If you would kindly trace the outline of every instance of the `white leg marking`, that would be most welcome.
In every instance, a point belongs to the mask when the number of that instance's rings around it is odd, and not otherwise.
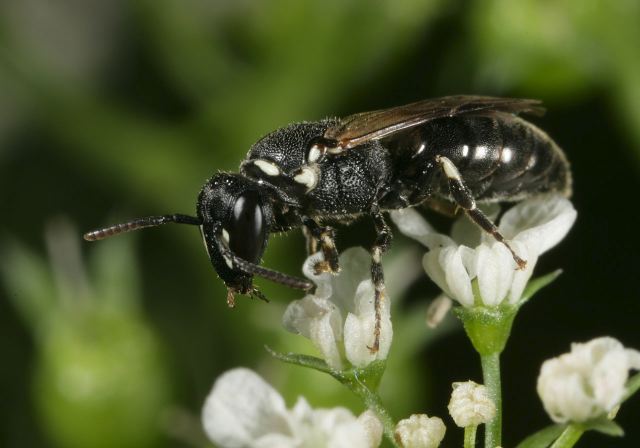
[[[455,165],[446,157],[442,156],[437,156],[436,161],[442,165],[444,171],[448,178],[453,179],[460,181],[461,177],[459,172]]]

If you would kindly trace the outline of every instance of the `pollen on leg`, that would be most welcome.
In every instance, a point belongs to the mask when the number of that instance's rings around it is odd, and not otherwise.
[[[235,299],[234,295],[235,291],[233,289],[229,288],[227,291],[227,299],[226,297],[227,304],[229,308],[234,308],[235,306]]]

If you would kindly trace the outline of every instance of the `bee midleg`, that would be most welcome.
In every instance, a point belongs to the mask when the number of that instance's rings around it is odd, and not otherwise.
[[[519,269],[524,269],[526,266],[526,261],[520,258],[515,252],[508,242],[500,232],[496,225],[478,208],[471,192],[464,182],[458,170],[448,157],[440,156],[436,156],[436,160],[440,165],[448,180],[450,194],[457,205],[463,209],[470,219],[485,231],[489,233],[498,241],[504,244],[510,252]]]
[[[302,231],[305,238],[305,242],[306,252],[307,256],[310,256],[318,251],[318,241],[312,236],[311,232],[307,226],[302,226]]]
[[[307,248],[308,254],[316,253],[319,245],[324,257],[324,261],[317,263],[314,268],[316,273],[329,272],[336,274],[340,272],[339,257],[335,244],[334,228],[321,226],[312,219],[307,217],[303,217],[302,221],[304,225],[305,235],[307,238]]]
[[[385,297],[385,289],[384,276],[382,264],[382,255],[390,246],[392,239],[392,235],[391,230],[377,204],[371,208],[371,213],[377,234],[374,244],[371,250],[372,257],[371,274],[373,284],[375,289],[374,302],[375,316],[374,339],[373,345],[368,347],[371,353],[377,353],[379,349],[381,328],[381,312],[382,302]]]

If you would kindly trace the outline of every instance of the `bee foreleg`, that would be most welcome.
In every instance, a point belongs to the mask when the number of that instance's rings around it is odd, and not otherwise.
[[[525,269],[527,262],[518,256],[508,242],[500,232],[496,225],[478,208],[471,192],[464,182],[457,168],[447,157],[441,156],[436,156],[436,160],[440,165],[444,173],[447,177],[451,196],[457,205],[462,208],[470,219],[484,230],[489,233],[498,241],[505,245],[510,252],[519,269]]]
[[[377,234],[374,244],[371,250],[372,257],[371,272],[372,281],[375,289],[374,298],[375,319],[374,336],[374,341],[372,346],[368,347],[371,353],[377,353],[379,349],[381,328],[381,312],[382,302],[385,297],[385,286],[383,269],[382,264],[382,254],[388,250],[392,240],[392,235],[391,230],[377,204],[372,207],[371,213]]]
[[[329,272],[336,274],[340,272],[339,257],[335,242],[335,236],[333,228],[320,226],[312,219],[304,216],[302,220],[307,232],[307,250],[315,253],[319,245],[324,257],[324,261],[319,263],[314,267],[317,274],[324,272]]]

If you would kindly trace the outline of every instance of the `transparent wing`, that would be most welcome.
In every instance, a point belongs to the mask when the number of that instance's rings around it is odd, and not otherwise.
[[[339,147],[343,149],[351,148],[371,140],[376,140],[435,119],[477,113],[492,113],[499,112],[516,114],[521,113],[527,113],[541,115],[544,111],[539,100],[490,97],[478,96],[448,96],[443,98],[430,99],[392,108],[355,114],[344,118],[336,125],[331,127],[325,132],[324,137],[337,142]]]

